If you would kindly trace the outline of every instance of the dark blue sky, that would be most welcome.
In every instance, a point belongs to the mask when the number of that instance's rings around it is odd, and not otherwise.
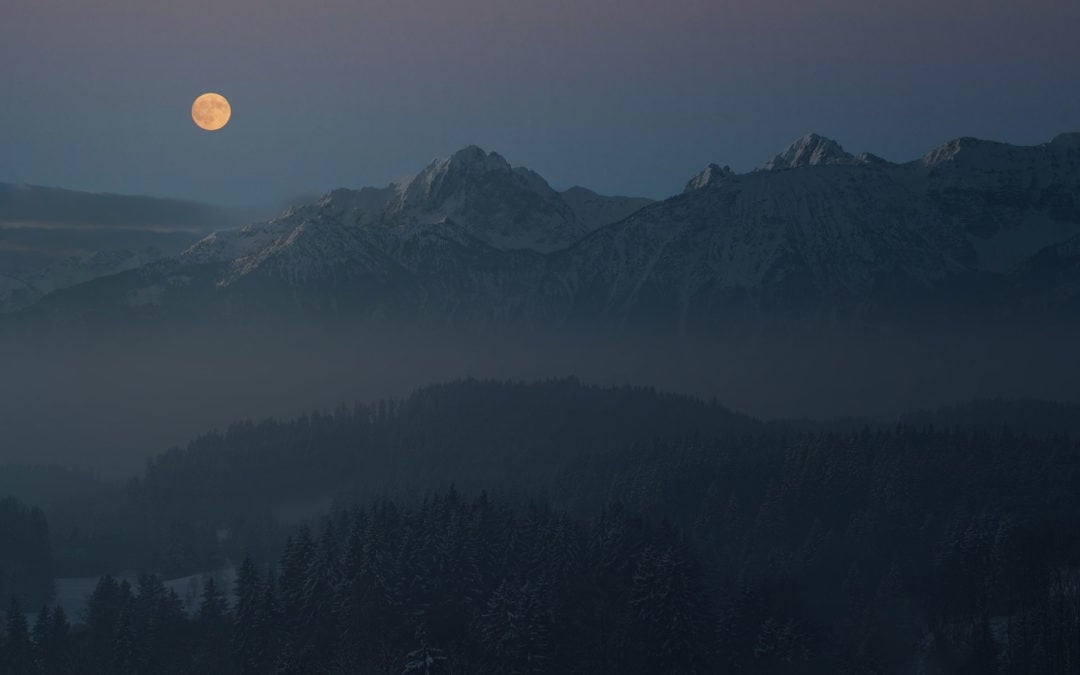
[[[475,143],[540,172],[557,188],[580,183],[604,192],[664,196],[676,191],[710,160],[745,170],[758,166],[799,135],[811,130],[833,137],[853,152],[868,150],[894,160],[910,160],[948,139],[966,134],[1031,145],[1080,127],[1080,6],[1076,0],[913,0],[906,2],[861,0],[188,0],[5,0],[0,11],[0,181],[185,197],[239,205],[263,205],[339,186],[380,185],[468,144]],[[199,132],[189,120],[191,99],[206,90],[222,92],[233,102],[233,121],[220,133]]]

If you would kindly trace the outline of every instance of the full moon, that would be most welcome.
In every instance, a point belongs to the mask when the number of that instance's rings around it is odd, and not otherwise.
[[[231,106],[225,97],[216,93],[209,92],[198,96],[192,104],[191,115],[194,122],[198,127],[208,131],[217,131],[227,124],[231,116]]]

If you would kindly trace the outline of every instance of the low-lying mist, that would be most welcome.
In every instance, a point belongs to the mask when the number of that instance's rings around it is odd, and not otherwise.
[[[835,418],[857,416],[889,420],[906,411],[996,396],[1080,401],[1080,331],[1071,328],[1030,326],[899,329],[838,329],[696,337],[460,330],[410,330],[356,326],[345,328],[277,324],[156,329],[133,328],[128,332],[76,329],[66,335],[4,340],[0,359],[0,463],[61,464],[113,475],[132,475],[151,456],[203,432],[243,419],[285,416],[361,401],[402,396],[425,384],[463,377],[529,379],[575,376],[588,383],[650,385],[662,390],[712,397],[731,408],[759,417]]]

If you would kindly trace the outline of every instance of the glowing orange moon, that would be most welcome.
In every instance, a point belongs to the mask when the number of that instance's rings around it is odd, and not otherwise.
[[[208,131],[217,131],[227,124],[231,116],[231,106],[225,97],[216,93],[209,92],[198,96],[192,104],[191,115],[194,122],[198,127]]]

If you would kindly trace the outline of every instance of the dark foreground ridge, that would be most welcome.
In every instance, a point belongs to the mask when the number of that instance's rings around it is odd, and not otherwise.
[[[136,570],[169,577],[217,569],[243,559],[235,586],[205,588],[200,610],[188,618],[159,580],[145,576],[133,586],[105,578],[70,630],[56,612],[40,613],[34,639],[25,639],[15,612],[5,654],[64,655],[99,672],[192,672],[407,672],[425,665],[433,672],[489,671],[584,672],[942,672],[1067,672],[1080,622],[1069,588],[1080,531],[1080,444],[1061,430],[1058,403],[994,401],[995,414],[1025,422],[1023,433],[1002,425],[972,429],[970,418],[987,403],[938,411],[927,426],[845,422],[841,426],[760,422],[699,400],[641,389],[588,387],[569,379],[531,384],[467,381],[427,388],[406,399],[292,420],[237,425],[157,458],[138,481],[48,507],[56,567],[64,577]]]

